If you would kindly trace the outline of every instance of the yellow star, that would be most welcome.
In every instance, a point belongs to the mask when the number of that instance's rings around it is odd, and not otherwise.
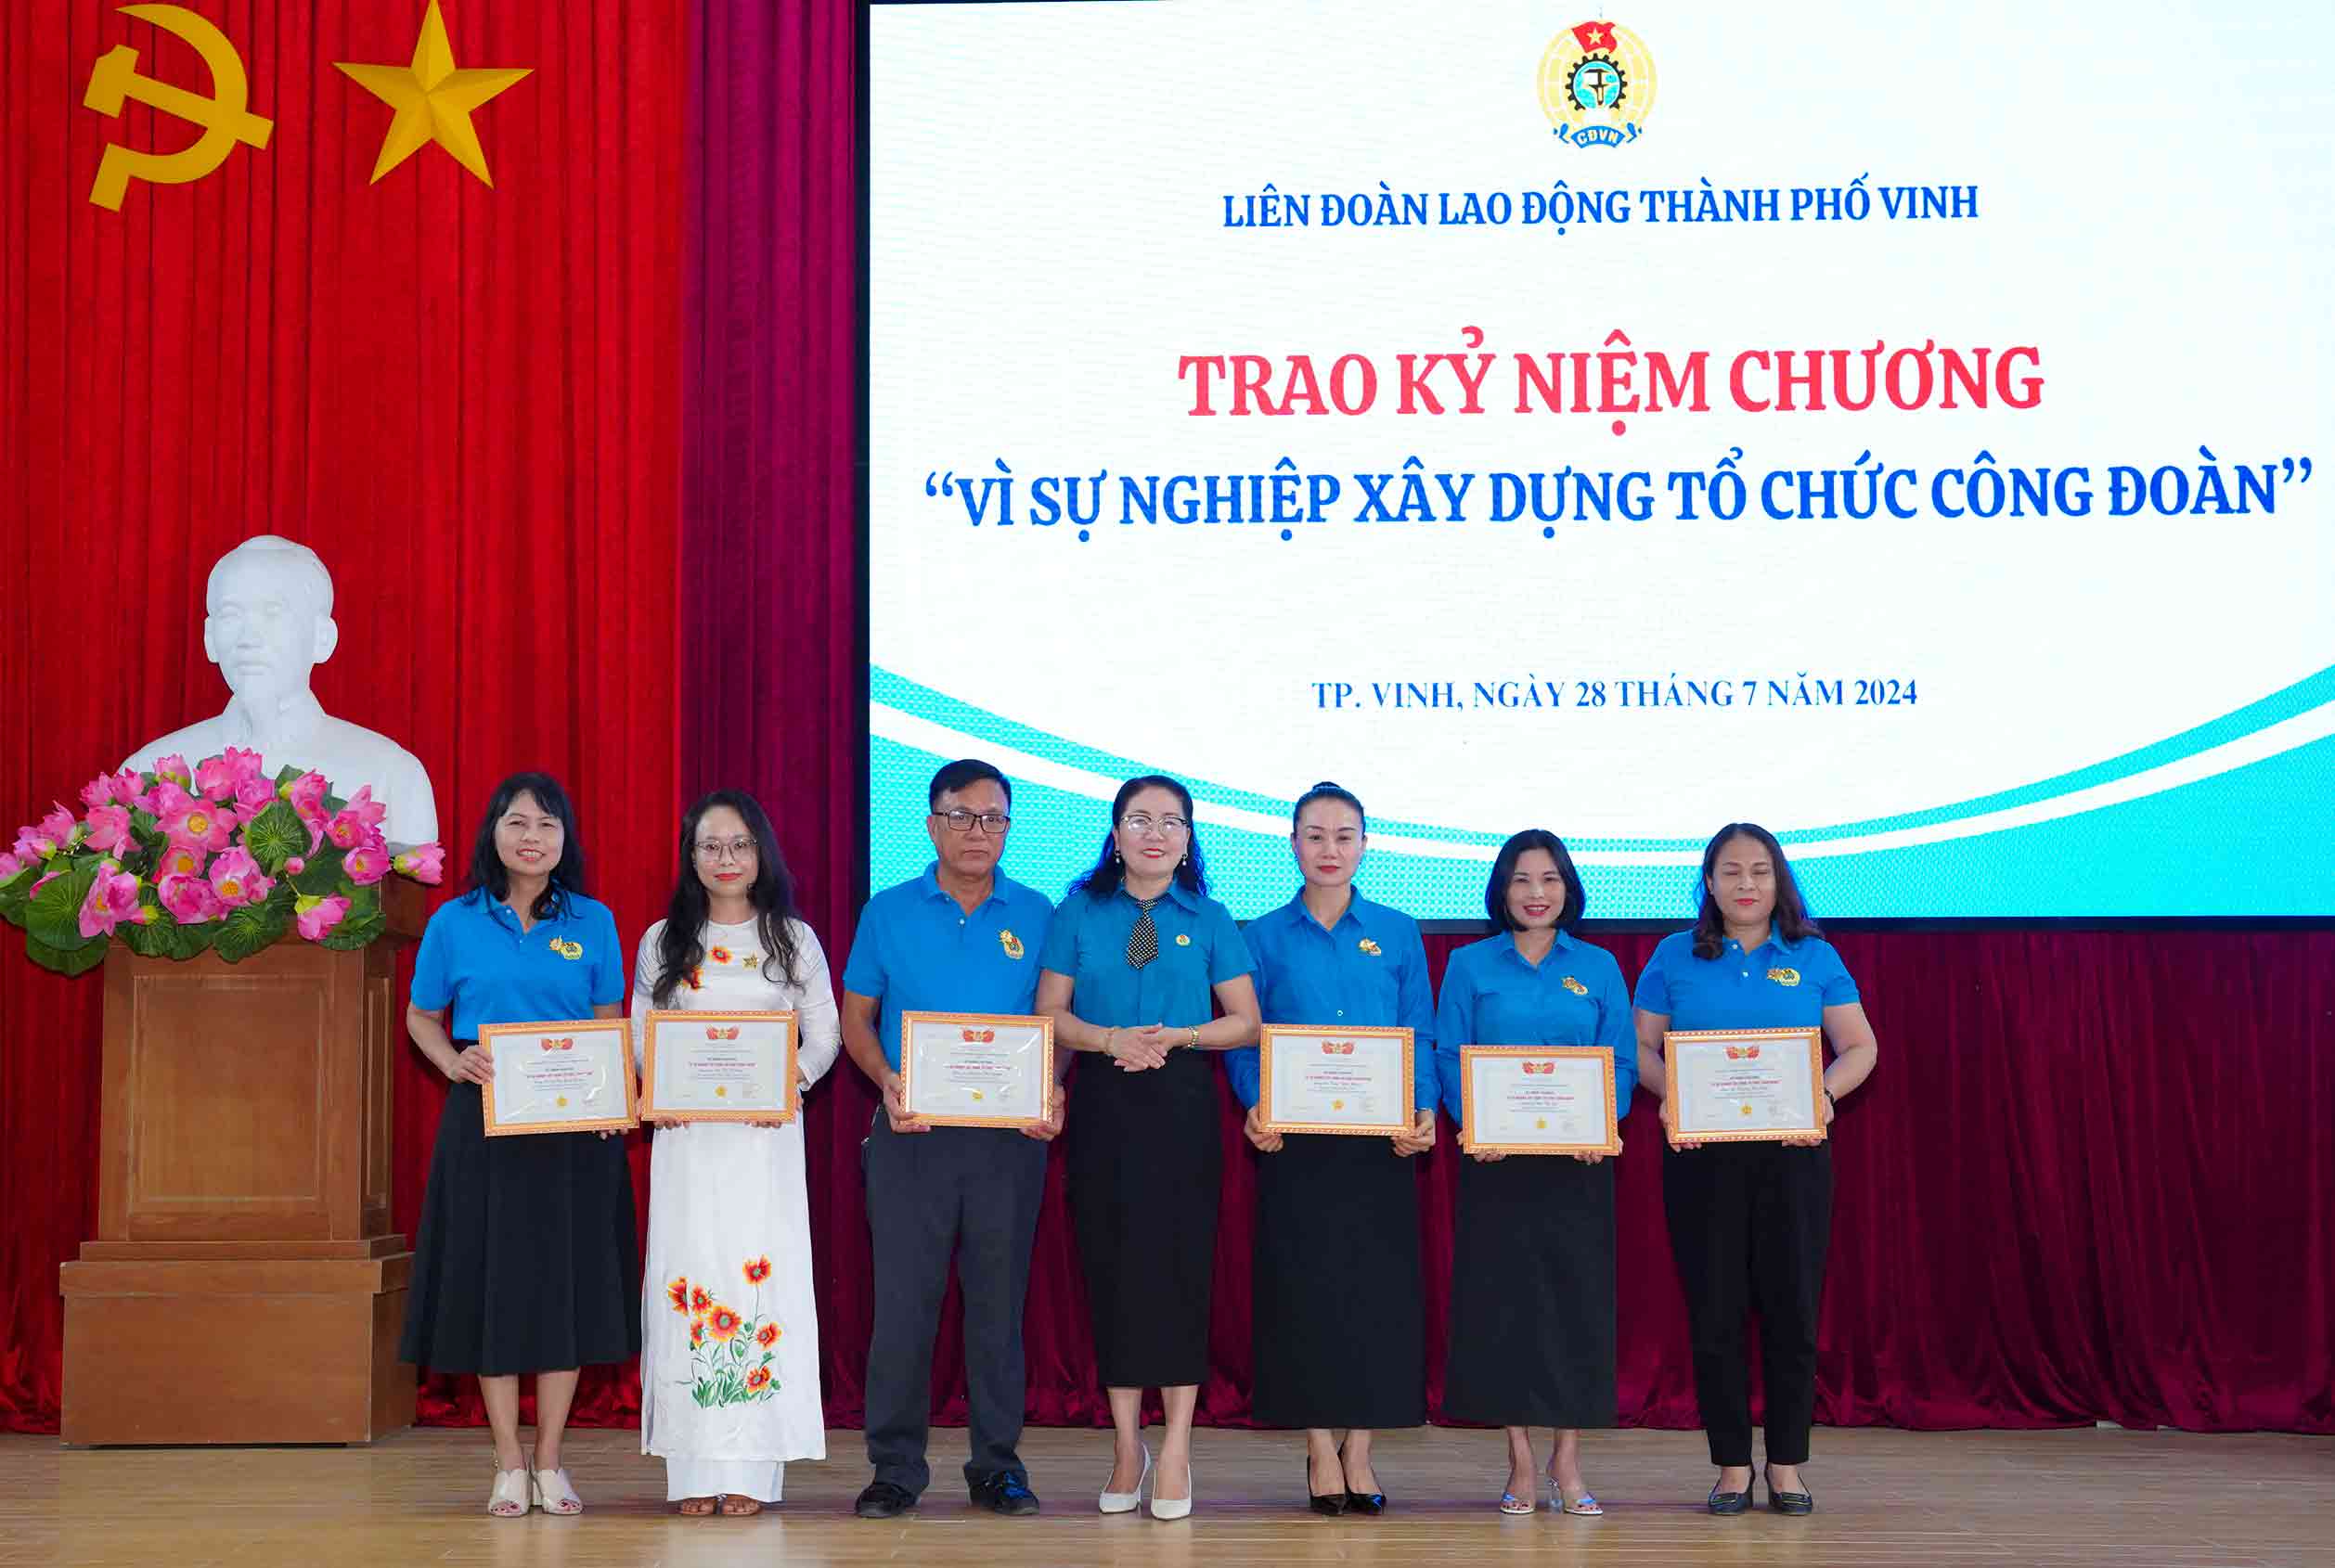
[[[429,142],[435,141],[491,188],[493,182],[470,113],[532,72],[529,68],[491,68],[457,70],[437,0],[431,0],[409,67],[335,62],[336,68],[397,110],[370,176],[374,184]]]

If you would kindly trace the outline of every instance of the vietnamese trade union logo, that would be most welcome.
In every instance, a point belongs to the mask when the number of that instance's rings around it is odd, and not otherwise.
[[[1636,139],[1655,100],[1657,82],[1652,58],[1642,40],[1627,29],[1605,20],[1581,22],[1560,32],[1548,44],[1536,75],[1540,101],[1559,139],[1575,146],[1616,147]]]

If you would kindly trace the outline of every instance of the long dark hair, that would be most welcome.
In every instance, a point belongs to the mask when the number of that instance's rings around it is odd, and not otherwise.
[[[1206,885],[1202,851],[1193,814],[1192,797],[1183,783],[1163,775],[1144,775],[1127,780],[1116,791],[1111,809],[1111,824],[1115,829],[1132,796],[1148,788],[1167,789],[1176,796],[1187,823],[1187,855],[1172,873],[1175,883],[1196,894],[1206,895]],[[1124,884],[1125,872],[1112,830],[1107,830],[1095,866],[1071,882],[1069,890],[1100,900],[1106,899]]]
[[[683,816],[678,840],[679,868],[658,943],[659,971],[651,996],[655,1007],[670,1005],[688,973],[703,965],[705,956],[703,932],[710,908],[710,896],[696,869],[697,831],[703,816],[713,808],[727,805],[740,816],[756,844],[756,874],[747,895],[756,912],[755,924],[766,979],[774,961],[785,983],[799,983],[799,946],[791,923],[796,916],[795,887],[767,814],[752,795],[741,790],[715,790],[697,801]]]
[[[1486,885],[1485,908],[1493,932],[1513,932],[1519,929],[1510,915],[1506,901],[1507,886],[1523,855],[1537,849],[1550,853],[1565,888],[1565,907],[1557,923],[1557,930],[1568,933],[1577,930],[1585,915],[1585,889],[1573,860],[1560,838],[1546,829],[1522,829],[1504,842],[1495,859]]]
[[[585,857],[573,803],[563,788],[548,775],[538,772],[521,772],[509,776],[497,786],[476,832],[469,864],[467,893],[482,893],[497,903],[509,899],[510,876],[495,845],[496,826],[520,794],[528,794],[562,824],[562,855],[531,909],[533,919],[548,919],[563,911],[569,895],[586,896]]]
[[[1724,927],[1718,902],[1710,893],[1710,882],[1717,861],[1725,843],[1735,837],[1749,837],[1759,843],[1770,857],[1775,872],[1775,901],[1771,925],[1787,942],[1796,943],[1808,936],[1822,937],[1822,929],[1810,916],[1786,855],[1776,838],[1761,825],[1737,821],[1722,828],[1709,841],[1702,856],[1699,888],[1699,905],[1694,932],[1694,953],[1697,958],[1717,958],[1725,942]]]

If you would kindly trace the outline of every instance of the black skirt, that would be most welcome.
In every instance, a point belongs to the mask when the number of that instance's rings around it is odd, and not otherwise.
[[[1515,1156],[1487,1163],[1462,1155],[1454,1251],[1450,1351],[1443,1409],[1450,1419],[1499,1425],[1596,1428],[1616,1425],[1617,1292],[1613,1159],[1591,1166],[1566,1156]]]
[[[480,1086],[463,1082],[451,1086],[441,1120],[422,1208],[399,1358],[439,1370],[495,1376],[571,1369],[629,1360],[640,1351],[640,1270],[631,1180],[624,1137],[585,1133],[484,1137]]]
[[[1172,1387],[1202,1383],[1207,1376],[1209,1311],[1221,1169],[1219,1076],[1213,1054],[1178,1049],[1157,1069],[1129,1073],[1099,1055],[1080,1058],[1068,1115],[1067,1192],[1085,1275],[1100,1381],[1111,1388]]]
[[[1417,1426],[1425,1421],[1424,1322],[1416,1160],[1394,1154],[1386,1137],[1289,1134],[1280,1151],[1257,1156],[1258,1196],[1254,1266],[1252,1415],[1262,1424],[1285,1427],[1387,1429]]]

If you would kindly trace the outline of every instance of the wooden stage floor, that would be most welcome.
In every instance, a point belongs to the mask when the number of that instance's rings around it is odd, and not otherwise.
[[[755,1519],[679,1519],[664,1503],[662,1465],[639,1457],[634,1432],[577,1432],[570,1442],[570,1470],[590,1508],[582,1518],[497,1521],[481,1512],[491,1465],[483,1433],[414,1430],[368,1448],[64,1449],[52,1438],[0,1437],[0,1564],[169,1568],[443,1564],[509,1568],[743,1564],[1159,1564],[1170,1568],[1332,1562],[1424,1568],[1460,1563],[1762,1564],[2335,1565],[2335,1439],[2267,1434],[2204,1435],[2103,1430],[2017,1433],[1820,1430],[1807,1477],[1821,1510],[1812,1519],[1708,1517],[1698,1502],[1711,1477],[1697,1433],[1632,1431],[1592,1435],[1588,1478],[1610,1511],[1604,1519],[1502,1518],[1494,1508],[1503,1469],[1497,1434],[1432,1429],[1381,1437],[1376,1467],[1394,1501],[1379,1519],[1318,1520],[1296,1509],[1301,1444],[1293,1434],[1203,1431],[1196,1440],[1197,1510],[1185,1523],[1096,1515],[1092,1497],[1107,1468],[1103,1433],[1032,1428],[1024,1448],[1046,1512],[1009,1521],[969,1510],[955,1478],[964,1452],[961,1431],[935,1432],[935,1483],[917,1512],[894,1522],[860,1522],[847,1510],[867,1475],[858,1432],[831,1433],[828,1461],[790,1466],[786,1504]]]

